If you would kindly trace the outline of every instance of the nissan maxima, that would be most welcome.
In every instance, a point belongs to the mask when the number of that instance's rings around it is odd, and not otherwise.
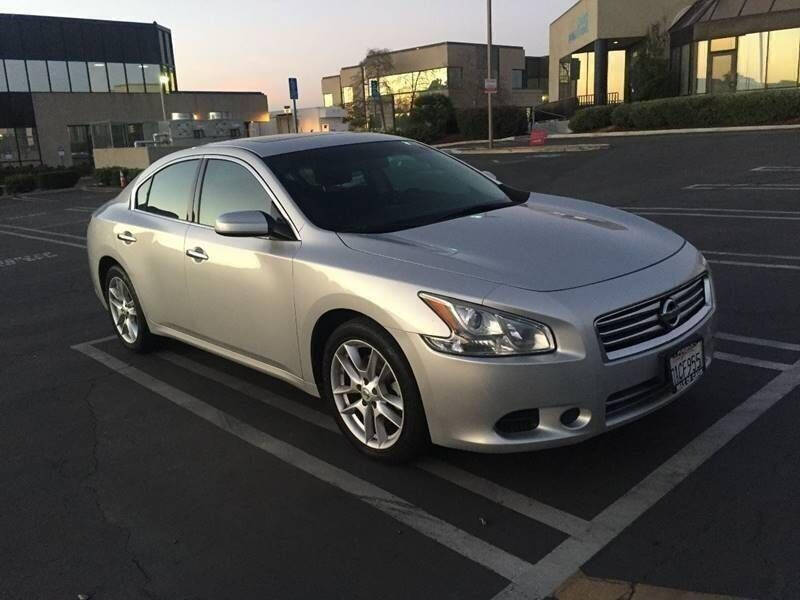
[[[147,351],[160,335],[173,338],[277,377],[323,400],[347,439],[369,457],[394,462],[410,459],[431,444],[483,452],[527,451],[578,442],[635,420],[675,400],[698,381],[712,360],[715,300],[710,271],[701,253],[677,234],[632,214],[598,204],[515,189],[447,154],[411,140],[379,134],[331,133],[238,139],[175,152],[152,164],[113,200],[95,212],[88,230],[88,256],[93,283],[122,345],[133,351]]]

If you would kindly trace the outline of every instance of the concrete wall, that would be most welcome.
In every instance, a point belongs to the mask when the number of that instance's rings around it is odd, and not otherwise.
[[[68,125],[82,125],[105,121],[128,123],[153,122],[162,120],[160,94],[70,93],[33,93],[32,97],[37,130],[43,163],[49,165],[58,165],[60,160],[58,153],[59,146],[64,149],[64,165],[71,165]],[[167,117],[173,112],[192,113],[200,119],[207,119],[210,111],[229,111],[232,118],[244,121],[268,121],[268,108],[266,95],[259,93],[180,92],[166,95],[165,100]]]
[[[580,0],[550,25],[549,57],[549,94],[551,102],[559,98],[559,65],[560,59],[577,51],[598,38],[598,4],[599,0]]]
[[[333,102],[336,107],[342,104],[341,79],[337,74],[337,76],[322,77],[322,82],[321,89],[324,101],[324,95],[329,93],[333,95]]]
[[[121,167],[143,169],[162,157],[182,149],[180,146],[151,146],[147,147],[127,148],[99,148],[94,150],[94,159],[96,168],[110,167]]]

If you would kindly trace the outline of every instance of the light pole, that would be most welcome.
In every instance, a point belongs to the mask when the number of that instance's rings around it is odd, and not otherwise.
[[[165,105],[164,90],[169,81],[168,75],[161,74],[159,80],[160,78],[160,96],[162,111],[162,117],[165,122],[167,119]]]
[[[487,0],[487,79],[492,79],[492,0]],[[488,124],[488,147],[492,149],[494,144],[493,137],[492,94],[491,90],[487,90]]]

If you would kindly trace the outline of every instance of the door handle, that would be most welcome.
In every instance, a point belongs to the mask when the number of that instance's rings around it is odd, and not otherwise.
[[[127,244],[133,243],[137,241],[136,237],[128,231],[126,231],[117,234],[117,238]]]
[[[197,248],[187,250],[185,254],[198,262],[206,261],[209,258],[202,248],[196,247]]]

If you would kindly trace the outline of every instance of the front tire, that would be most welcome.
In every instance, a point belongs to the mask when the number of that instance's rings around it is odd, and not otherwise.
[[[358,450],[372,458],[391,463],[398,463],[410,460],[425,450],[429,444],[427,424],[417,384],[410,367],[397,343],[389,334],[366,319],[357,319],[340,325],[327,341],[323,355],[321,393],[332,409],[341,431]]]
[[[114,266],[108,270],[105,281],[105,294],[111,320],[118,338],[127,349],[136,352],[146,352],[152,348],[155,336],[151,333],[134,288],[127,274],[121,267]]]

